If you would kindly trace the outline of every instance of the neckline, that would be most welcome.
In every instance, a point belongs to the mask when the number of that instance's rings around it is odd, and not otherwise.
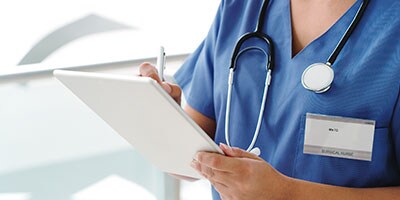
[[[291,4],[291,0],[288,0],[286,8],[287,12],[288,20],[289,21],[288,26],[290,41],[289,54],[290,60],[294,60],[301,56],[305,52],[313,46],[320,40],[325,37],[337,27],[349,14],[358,3],[359,0],[356,0],[353,5],[348,8],[339,19],[334,22],[329,28],[320,35],[312,40],[312,41],[302,48],[297,54],[293,55],[293,36],[292,19]],[[339,37],[337,42],[339,42]]]

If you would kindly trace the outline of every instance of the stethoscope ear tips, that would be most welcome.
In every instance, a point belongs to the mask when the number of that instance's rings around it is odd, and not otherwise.
[[[334,72],[332,68],[328,64],[322,63],[315,63],[306,68],[303,73],[301,79],[302,84],[304,88],[315,92],[316,93],[321,93],[326,92],[330,88],[332,83],[334,79]]]
[[[249,152],[257,156],[260,156],[261,152],[261,150],[257,147],[254,148]]]

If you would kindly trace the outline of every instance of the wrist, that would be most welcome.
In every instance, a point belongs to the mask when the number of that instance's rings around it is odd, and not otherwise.
[[[284,184],[282,188],[282,190],[281,194],[282,194],[280,199],[287,199],[294,200],[299,199],[297,193],[298,195],[298,189],[299,181],[293,178],[289,177],[285,177]]]

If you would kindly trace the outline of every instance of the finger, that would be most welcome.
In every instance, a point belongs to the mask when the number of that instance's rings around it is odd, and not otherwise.
[[[214,174],[214,173],[212,169],[207,166],[200,164],[198,161],[194,160],[193,160],[191,164],[191,168],[192,167],[198,172],[205,178],[211,181],[212,178],[213,180]]]
[[[169,94],[172,96],[171,93],[172,93],[172,89],[170,85],[166,82],[162,82],[161,85],[164,90]]]
[[[231,192],[227,186],[221,183],[210,181],[210,182],[218,193],[219,193],[222,200],[227,200],[231,199]]]
[[[220,145],[219,145],[221,149],[227,155],[231,157],[248,158],[250,158],[260,160],[261,158],[254,154],[241,149],[240,148],[232,147],[227,146],[226,144],[220,143]]]
[[[173,99],[180,104],[181,100],[182,91],[180,87],[178,85],[165,82],[163,82],[163,86],[165,84],[168,88],[167,92],[168,92]]]
[[[146,63],[142,63],[139,67],[139,72],[140,76],[150,77],[151,78],[155,80],[159,83],[161,84],[161,81],[158,75],[158,71],[157,70],[151,63],[145,62]]]
[[[207,166],[215,170],[218,170],[228,172],[236,172],[237,169],[240,169],[239,166],[241,163],[240,161],[234,158],[219,154],[215,153],[203,152],[199,152],[195,154],[194,160],[198,161],[201,164]]]
[[[221,200],[229,200],[232,199],[227,197],[227,196],[220,194],[219,193]]]
[[[166,83],[171,89],[170,95],[173,97],[181,97],[182,91],[180,87],[178,85],[165,82],[163,83]]]
[[[198,161],[194,160],[193,160],[191,164],[191,166],[199,172],[202,176],[211,181],[217,182],[220,183],[228,183],[231,181],[235,181],[233,180],[232,179],[232,173],[217,170],[201,164]]]

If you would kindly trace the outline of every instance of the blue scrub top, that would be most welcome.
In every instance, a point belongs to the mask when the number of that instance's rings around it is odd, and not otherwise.
[[[331,88],[327,93],[319,94],[304,89],[301,83],[301,75],[306,67],[317,62],[325,62],[349,25],[361,3],[359,0],[327,31],[292,58],[292,45],[290,7],[290,0],[272,0],[269,5],[263,32],[269,35],[273,40],[275,65],[272,74],[272,81],[269,92],[260,134],[256,143],[262,153],[261,157],[282,173],[291,177],[326,184],[350,187],[367,187],[400,186],[400,102],[399,98],[400,80],[400,0],[371,0],[369,5],[362,19],[339,55],[333,66],[335,78]],[[209,118],[215,119],[217,123],[215,141],[225,143],[224,131],[228,73],[232,53],[237,40],[245,33],[255,30],[263,0],[223,0],[208,35],[198,48],[187,60],[174,77],[182,88],[189,105]],[[313,113],[329,115],[376,120],[372,162],[305,154],[303,152],[306,113]],[[254,132],[261,103],[266,73],[265,66],[265,56],[258,51],[249,51],[238,57],[238,65],[235,76],[231,108],[230,131],[231,145],[246,149],[250,143]],[[249,41],[249,46],[253,44],[264,46],[259,40]],[[213,199],[219,199],[218,194],[213,190]]]

